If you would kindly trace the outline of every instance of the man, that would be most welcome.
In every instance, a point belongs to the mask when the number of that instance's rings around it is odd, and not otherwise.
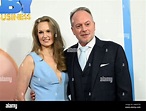
[[[89,9],[85,7],[80,7],[71,12],[70,18],[71,26],[71,28],[73,33],[76,37],[78,39],[78,43],[72,46],[65,51],[66,60],[67,66],[67,70],[69,77],[69,84],[68,91],[71,97],[71,101],[132,101],[132,89],[131,80],[129,72],[127,59],[124,51],[121,45],[118,44],[111,41],[104,41],[100,40],[96,35],[95,37],[95,23],[93,19],[92,15]],[[85,57],[80,57],[81,51],[81,47],[87,47],[87,48],[83,55],[86,55],[86,65],[82,68],[80,64],[80,58],[84,58]],[[31,94],[32,99],[33,98],[33,94]]]
[[[92,15],[89,9],[85,7],[79,7],[72,12],[70,16],[71,28],[73,33],[76,37],[78,39],[78,43],[72,46],[64,52],[67,59],[67,65],[69,77],[69,89],[72,101],[132,101],[132,89],[130,76],[128,66],[128,64],[125,53],[121,45],[118,44],[111,41],[104,41],[100,40],[96,35],[95,37],[95,23],[93,19]],[[82,70],[78,60],[80,59],[79,57],[81,52],[79,47],[84,47],[87,46],[86,53],[86,59],[87,61],[85,66]]]

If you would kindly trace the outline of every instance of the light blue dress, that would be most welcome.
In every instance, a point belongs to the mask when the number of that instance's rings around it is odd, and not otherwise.
[[[30,86],[33,91],[35,91],[35,101],[68,101],[67,94],[68,77],[68,74],[64,72],[61,72],[62,76],[62,81],[60,84],[59,81],[53,69],[43,60],[42,59],[41,57],[34,52],[32,52],[28,55],[31,55],[34,61],[35,66],[34,71],[34,73],[32,77],[30,82]]]

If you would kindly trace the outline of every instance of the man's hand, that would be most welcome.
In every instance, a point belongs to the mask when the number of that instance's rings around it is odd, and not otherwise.
[[[35,92],[32,90],[31,89],[30,94],[31,100],[34,101],[35,99]]]

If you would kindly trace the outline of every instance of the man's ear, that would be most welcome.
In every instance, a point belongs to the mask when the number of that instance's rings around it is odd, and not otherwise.
[[[71,29],[74,35],[75,35],[73,28],[72,26]]]

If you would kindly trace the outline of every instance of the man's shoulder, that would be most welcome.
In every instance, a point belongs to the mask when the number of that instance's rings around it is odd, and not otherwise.
[[[110,41],[106,40],[100,40],[104,45],[105,46],[110,46],[117,47],[122,46],[120,44],[113,41],[108,40]]]
[[[123,49],[123,46],[120,44],[111,40],[102,40],[98,38],[96,40],[96,45],[101,47],[104,48],[111,49],[112,50]]]

